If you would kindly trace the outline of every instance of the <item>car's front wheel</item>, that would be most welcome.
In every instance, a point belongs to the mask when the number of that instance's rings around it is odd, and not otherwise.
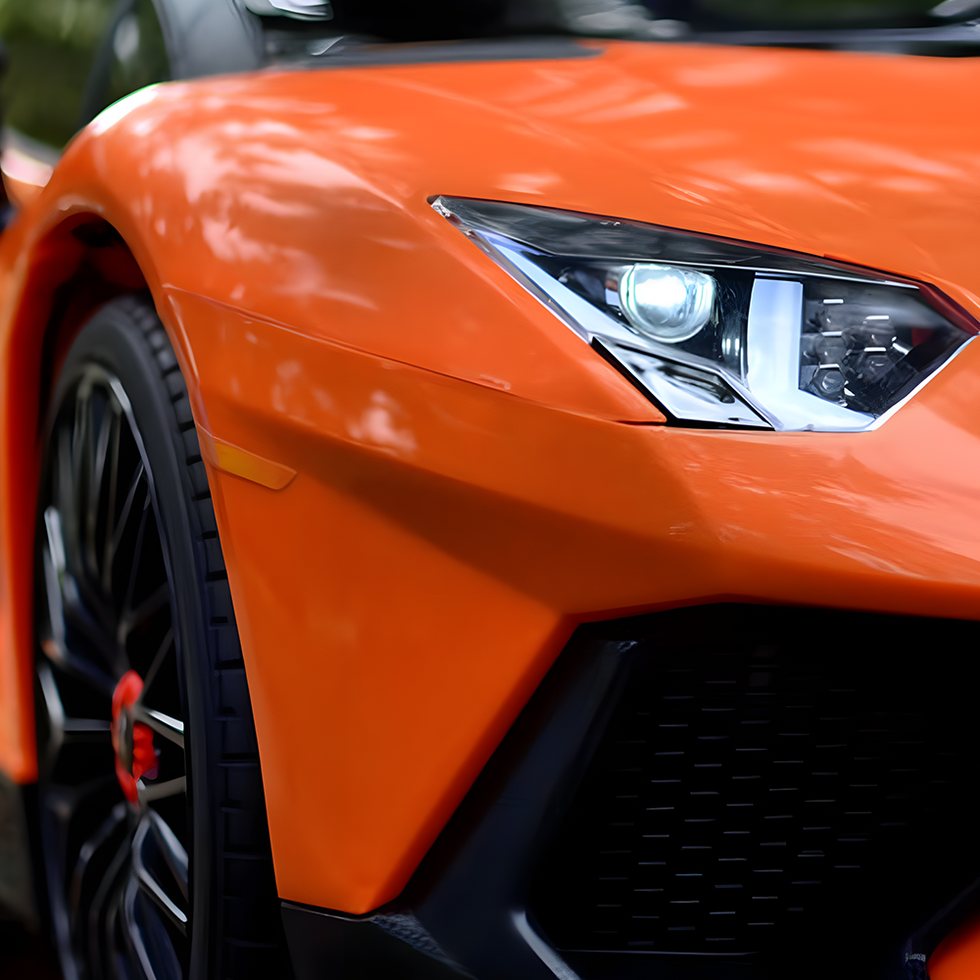
[[[67,355],[50,405],[39,499],[35,554],[36,690],[39,766],[39,833],[52,932],[66,979],[169,980],[282,976],[281,929],[272,873],[256,742],[238,637],[214,514],[184,382],[164,329],[147,301],[129,296],[103,307],[82,330]]]

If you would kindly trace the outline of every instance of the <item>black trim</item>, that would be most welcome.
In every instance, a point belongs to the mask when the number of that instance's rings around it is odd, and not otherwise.
[[[282,902],[282,918],[296,980],[321,980],[325,977],[359,978],[396,977],[400,980],[449,980],[470,975],[451,965],[431,947],[431,937],[421,934],[422,944],[431,948],[421,949],[411,941],[420,932],[407,921],[405,929],[395,932],[383,925],[385,919],[397,918],[399,925],[411,916],[374,916],[362,919],[345,917],[294,903]]]
[[[441,964],[428,955],[424,977],[477,975],[481,980],[549,979],[555,977],[516,928],[512,914],[522,912],[531,874],[544,843],[569,804],[627,676],[623,669],[635,642],[598,636],[587,626],[577,632],[486,767],[399,899],[375,914],[358,919],[283,902],[283,914],[290,952],[298,980],[325,975],[330,968],[349,978],[374,977],[374,957],[395,949],[378,927],[385,917],[410,911],[427,934],[435,938],[446,960]],[[364,964],[356,963],[352,950],[364,955],[372,944],[378,948]]]
[[[367,39],[344,36],[317,55],[309,54],[307,35],[294,31],[276,31],[266,30],[266,63],[274,65],[286,65],[301,68],[337,68],[450,63],[475,63],[592,58],[603,54],[603,47],[583,45],[580,38],[555,36],[533,37],[508,37],[472,40],[374,43]]]

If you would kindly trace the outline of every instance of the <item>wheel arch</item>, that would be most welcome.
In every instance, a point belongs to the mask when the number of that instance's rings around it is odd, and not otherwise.
[[[74,207],[41,232],[33,242],[21,242],[15,266],[7,274],[15,282],[2,315],[4,421],[2,447],[3,517],[0,538],[7,537],[0,560],[6,563],[0,582],[0,771],[17,784],[29,784],[37,779],[31,662],[33,653],[33,576],[23,574],[24,568],[33,568],[34,527],[44,422],[48,403],[63,360],[79,330],[99,307],[123,294],[154,290],[128,239],[118,230],[122,222],[109,220],[95,207]],[[184,353],[159,295],[153,297],[187,376]],[[27,238],[16,224],[7,234]]]

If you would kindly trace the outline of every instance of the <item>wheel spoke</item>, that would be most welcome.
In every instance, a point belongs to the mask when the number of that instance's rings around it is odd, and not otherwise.
[[[73,545],[77,538],[74,508],[75,493],[74,486],[74,466],[72,456],[72,435],[65,429],[60,429],[56,434],[57,443],[55,458],[53,464],[53,500],[52,507],[67,526],[61,526],[62,553],[66,556],[70,553],[72,559],[77,559],[77,547],[68,548],[69,540]],[[78,568],[71,568],[73,574],[77,572]]]
[[[72,514],[73,526],[69,529],[72,539],[72,552],[79,565],[78,569],[73,569],[76,575],[85,575],[85,556],[83,542],[83,528],[79,525],[87,512],[86,502],[83,497],[83,486],[82,471],[84,454],[82,448],[85,444],[87,432],[88,408],[80,387],[76,395],[76,408],[70,444],[64,448],[68,466],[70,499],[65,502],[68,506],[59,506],[59,512]]]
[[[86,550],[90,554],[93,573],[101,582],[102,576],[98,576],[100,550],[97,540],[98,525],[103,497],[103,484],[105,476],[105,468],[115,416],[113,400],[109,397],[102,405],[102,412],[98,427],[94,452],[90,454],[88,470],[88,507],[86,517]],[[95,398],[90,398],[88,402],[90,411],[94,414]],[[110,509],[106,515],[107,524],[111,522],[112,514]],[[110,500],[105,500],[106,505],[110,504]],[[92,424],[94,429],[94,418]]]
[[[66,564],[63,529],[61,523],[61,517],[57,508],[50,506],[45,509],[44,518],[47,546],[54,569],[59,579],[66,573]]]
[[[104,934],[107,940],[104,948],[110,957],[113,946],[111,935],[114,930],[114,917],[111,913],[112,909],[109,904],[130,856],[131,843],[127,835],[122,841],[97,888],[87,915],[89,948],[92,952],[99,950],[102,945],[99,938]],[[89,960],[94,960],[100,974],[104,962],[102,958],[92,955]]]
[[[167,631],[156,653],[144,679],[143,689],[138,699],[138,703],[142,703],[146,697],[163,664],[165,658],[173,646],[174,635],[172,625]]]
[[[120,619],[118,630],[118,637],[121,644],[125,644],[125,639],[133,628],[141,624],[168,605],[170,600],[170,590],[169,583],[164,582],[136,607],[127,611]]]
[[[47,547],[42,549],[42,566],[47,604],[48,624],[50,634],[49,638],[60,652],[65,650],[64,610],[62,600],[62,581],[65,574],[65,560],[59,515],[55,508],[48,507],[44,516],[47,535]]]
[[[37,665],[37,674],[48,723],[48,743],[45,747],[46,762],[48,766],[52,765],[57,757],[64,741],[65,731],[65,716],[59,693],[50,668],[47,664],[42,662]]]
[[[108,816],[89,839],[81,847],[73,872],[70,885],[71,907],[76,910],[80,908],[83,880],[93,859],[108,842],[129,816],[130,811],[125,803],[118,803],[110,812]]]
[[[126,593],[122,605],[122,609],[116,634],[116,639],[120,646],[125,646],[125,640],[130,628],[128,622],[132,614],[132,603],[143,546],[147,523],[151,508],[151,501],[148,493],[145,498],[140,517],[127,585]]]
[[[171,898],[167,895],[159,884],[145,869],[137,868],[137,878],[140,888],[150,896],[167,916],[171,923],[181,934],[186,935],[187,923],[187,916]]]
[[[142,807],[151,802],[186,793],[186,777],[182,776],[162,783],[152,783],[146,784],[142,779],[137,781],[138,803]]]
[[[98,505],[98,495],[93,486],[93,473],[94,465],[92,439],[97,437],[94,432],[94,408],[91,385],[82,385],[79,394],[85,389],[85,396],[81,406],[82,424],[80,428],[80,438],[76,445],[76,487],[78,514],[83,518],[79,523],[79,544],[86,581],[99,581],[95,540],[95,522],[97,514],[92,512]]]
[[[154,901],[147,902],[144,897],[147,893],[138,880],[133,878],[126,889],[123,907],[128,930],[128,940],[146,980],[180,980],[183,974],[164,920],[171,921],[166,912],[162,918],[157,913],[160,908]],[[131,980],[128,976],[118,980]]]
[[[84,598],[84,604],[91,609],[88,618],[104,622],[108,621],[108,615],[98,582],[97,573],[84,545],[83,515],[88,511],[81,472],[86,454],[82,447],[87,427],[82,416],[86,414],[83,410],[76,418],[71,434],[65,427],[58,434],[57,463],[55,477],[55,507],[60,519],[62,545],[65,556],[66,574],[61,577],[66,586],[73,581],[76,594]],[[94,575],[95,587],[89,585]]]
[[[111,592],[111,579],[114,555],[110,547],[114,534],[115,512],[119,478],[119,455],[123,418],[121,410],[113,399],[112,404],[113,420],[111,429],[107,463],[109,468],[106,517],[103,547],[103,591],[107,593]]]
[[[184,727],[183,722],[163,713],[146,707],[138,701],[132,705],[132,711],[135,719],[142,722],[167,739],[183,748],[184,744]]]
[[[111,730],[111,723],[103,719],[75,718],[64,718],[64,738],[66,744],[95,742],[103,743],[110,734]]]
[[[145,470],[141,460],[132,477],[118,520],[113,524],[111,517],[114,511],[114,507],[109,510],[110,518],[107,522],[107,540],[105,545],[102,586],[105,593],[110,595],[112,588],[112,574],[116,553],[127,527],[137,493],[141,485],[145,483]],[[114,471],[118,464],[114,462]],[[117,478],[114,472],[113,481]]]
[[[66,717],[54,676],[48,664],[42,662],[37,665],[37,675],[48,723],[48,740],[45,750],[47,766],[53,765],[63,745],[67,744],[96,742],[103,743],[110,733],[110,721],[102,719]]]
[[[120,651],[113,641],[112,633],[108,633],[104,624],[92,616],[86,600],[81,596],[75,580],[66,575],[63,585],[62,600],[66,626],[78,634],[75,644],[68,644],[75,647],[74,654],[76,658],[81,657],[89,660],[89,654],[94,652],[113,674],[120,676],[128,667],[124,651]],[[84,645],[77,640],[84,639]]]
[[[178,888],[186,904],[188,889],[187,879],[188,865],[186,852],[171,830],[154,811],[148,810],[142,819],[133,840],[132,850],[133,870],[142,890],[155,902],[181,934],[186,935],[187,923],[187,913],[168,892],[159,879],[160,872],[166,871],[170,879]]]
[[[82,662],[78,655],[68,650],[65,628],[68,623],[91,641],[109,664],[116,658],[114,647],[108,646],[103,629],[92,618],[78,593],[75,580],[67,569],[64,535],[60,512],[55,507],[47,507],[44,513],[46,547],[42,547],[41,557],[50,634],[41,638],[42,645],[51,660],[91,680],[102,690],[108,685],[110,690],[112,682],[104,670],[89,662]]]
[[[77,656],[64,646],[59,646],[55,640],[49,637],[40,640],[40,647],[48,659],[66,673],[84,682],[91,688],[110,699],[115,683],[109,674],[86,658]]]
[[[157,842],[160,847],[168,868],[185,902],[189,896],[189,860],[185,849],[173,831],[160,815],[153,811],[149,811],[149,816]]]
[[[183,839],[188,811],[182,689],[171,609],[171,589],[148,462],[124,387],[102,367],[90,362],[60,404],[48,446],[36,548],[36,634],[41,651],[35,663],[39,713],[48,740],[41,748],[41,823],[53,920],[64,923],[57,936],[66,978],[95,980],[180,980],[187,972],[190,909],[188,857]],[[120,683],[131,670],[144,680],[134,702],[132,680]],[[137,779],[134,800],[128,777],[145,770],[151,775]],[[117,718],[117,739],[112,740],[113,717]],[[136,769],[135,742],[142,752]]]

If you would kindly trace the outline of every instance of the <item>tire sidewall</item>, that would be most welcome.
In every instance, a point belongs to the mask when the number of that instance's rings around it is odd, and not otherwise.
[[[208,682],[207,627],[202,596],[207,586],[200,527],[190,504],[194,496],[186,465],[186,449],[160,369],[143,327],[159,327],[159,321],[146,305],[128,297],[103,306],[84,327],[69,350],[54,391],[45,439],[49,438],[55,414],[88,365],[98,365],[119,380],[130,403],[134,433],[147,466],[152,499],[170,586],[178,670],[186,724],[184,753],[188,788],[188,847],[191,908],[189,977],[193,980],[208,979],[217,963],[217,950],[211,949],[213,905],[216,899],[211,888],[215,814],[209,813],[207,775],[211,770],[206,719],[213,714],[212,706],[204,703],[210,688]]]

